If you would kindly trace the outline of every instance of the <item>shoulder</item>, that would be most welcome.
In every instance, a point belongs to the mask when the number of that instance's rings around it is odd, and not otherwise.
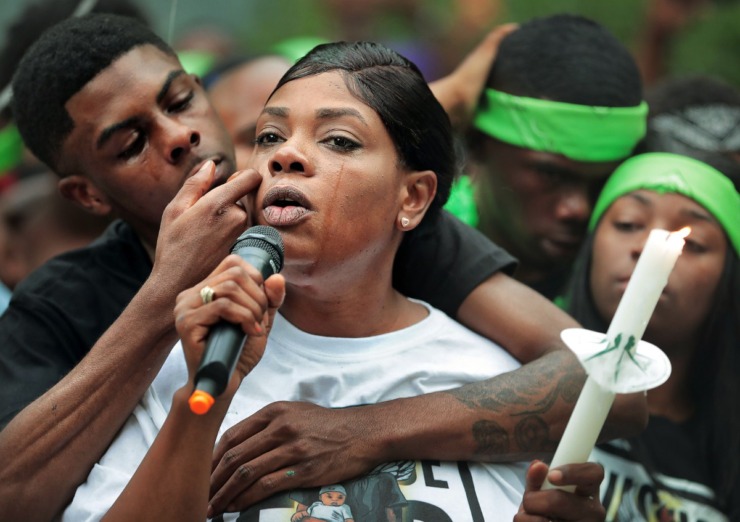
[[[474,288],[499,271],[512,275],[517,265],[516,259],[481,233],[445,211],[427,217],[418,228],[406,234],[396,257],[393,278],[394,287],[406,295],[419,298],[429,302],[454,317],[459,307]]]
[[[469,362],[476,361],[484,365],[491,364],[499,370],[505,368],[511,370],[519,367],[520,363],[498,344],[470,329],[450,317],[442,311],[423,301],[418,301],[429,309],[429,316],[413,328],[418,329],[417,337],[424,337],[424,350],[439,349],[453,357],[457,357]]]
[[[123,221],[116,221],[110,225],[101,236],[88,246],[64,253],[48,261],[19,284],[13,297],[33,296],[40,297],[71,293],[77,294],[77,298],[82,298],[86,292],[113,291],[116,287],[116,281],[123,281],[133,285],[141,285],[152,268],[146,253],[132,229]]]

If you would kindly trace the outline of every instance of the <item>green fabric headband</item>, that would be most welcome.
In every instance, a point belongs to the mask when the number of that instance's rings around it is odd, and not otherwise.
[[[648,105],[643,101],[640,105],[632,107],[603,107],[580,105],[512,95],[488,88],[485,93],[488,104],[485,108],[479,107],[473,123],[476,128],[490,136],[512,145],[534,150],[560,154],[577,161],[598,162],[620,160],[630,155],[637,142],[645,136]]]
[[[0,133],[0,174],[1,174],[17,166],[21,161],[23,153],[23,141],[15,125],[9,123]]]
[[[709,165],[689,157],[668,153],[647,153],[630,158],[619,166],[609,178],[595,205],[589,225],[589,230],[593,231],[602,215],[616,199],[631,192],[642,189],[665,193],[677,193],[692,199],[704,207],[722,226],[736,252],[740,257],[740,195],[729,178]]]

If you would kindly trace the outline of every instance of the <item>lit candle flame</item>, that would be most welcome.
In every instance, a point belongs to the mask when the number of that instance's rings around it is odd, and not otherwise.
[[[684,239],[689,235],[691,231],[690,227],[687,226],[677,231],[672,233],[674,235],[682,239]]]

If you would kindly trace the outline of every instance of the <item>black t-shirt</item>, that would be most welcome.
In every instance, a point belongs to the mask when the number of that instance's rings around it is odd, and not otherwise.
[[[4,427],[15,414],[54,385],[76,365],[120,314],[147,278],[152,268],[150,259],[133,230],[124,222],[116,221],[90,246],[66,253],[49,261],[26,278],[15,290],[10,304],[0,319],[0,427]]]
[[[15,414],[54,385],[79,362],[129,303],[151,272],[151,261],[133,230],[124,222],[116,221],[91,246],[61,255],[42,266],[17,287],[7,310],[0,318],[0,427],[4,427]],[[420,227],[406,234],[394,268],[394,283],[397,289],[406,295],[424,300],[454,317],[462,301],[479,284],[499,270],[513,271],[516,261],[480,233],[445,211],[436,216],[427,218]]]
[[[718,506],[711,485],[709,463],[700,450],[700,427],[694,420],[681,424],[676,424],[663,417],[651,416],[646,430],[636,439],[612,441],[598,446],[590,458],[604,465],[605,477],[601,487],[601,499],[607,511],[607,521],[640,520],[658,520],[668,522],[720,522],[724,520],[737,520],[739,503],[733,499],[733,506],[726,507],[724,514]]]
[[[396,257],[393,278],[394,287],[405,295],[426,301],[455,319],[461,304],[474,288],[497,272],[502,271],[510,275],[515,271],[517,260],[477,230],[465,224],[447,211],[442,211],[434,216],[427,216],[420,226],[406,234]]]

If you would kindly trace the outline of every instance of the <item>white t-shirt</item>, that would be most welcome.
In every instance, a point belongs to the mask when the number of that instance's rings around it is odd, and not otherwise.
[[[261,361],[244,380],[233,400],[219,434],[269,403],[280,400],[307,401],[327,407],[340,407],[373,403],[453,388],[517,369],[521,365],[501,347],[465,328],[426,303],[430,315],[410,328],[369,338],[330,338],[311,335],[299,330],[278,314]],[[380,467],[366,477],[342,483],[347,492],[346,502],[357,521],[386,520],[388,510],[404,513],[405,519],[423,522],[497,520],[512,520],[523,494],[526,463],[496,464],[457,462],[392,462]],[[178,342],[157,377],[114,442],[77,491],[73,501],[64,514],[64,521],[99,520],[119,495],[135,471],[163,424],[174,393],[188,378],[181,346]],[[227,515],[223,520],[258,521],[288,521],[298,508],[304,510],[319,499],[319,488],[284,493],[239,514]]]

